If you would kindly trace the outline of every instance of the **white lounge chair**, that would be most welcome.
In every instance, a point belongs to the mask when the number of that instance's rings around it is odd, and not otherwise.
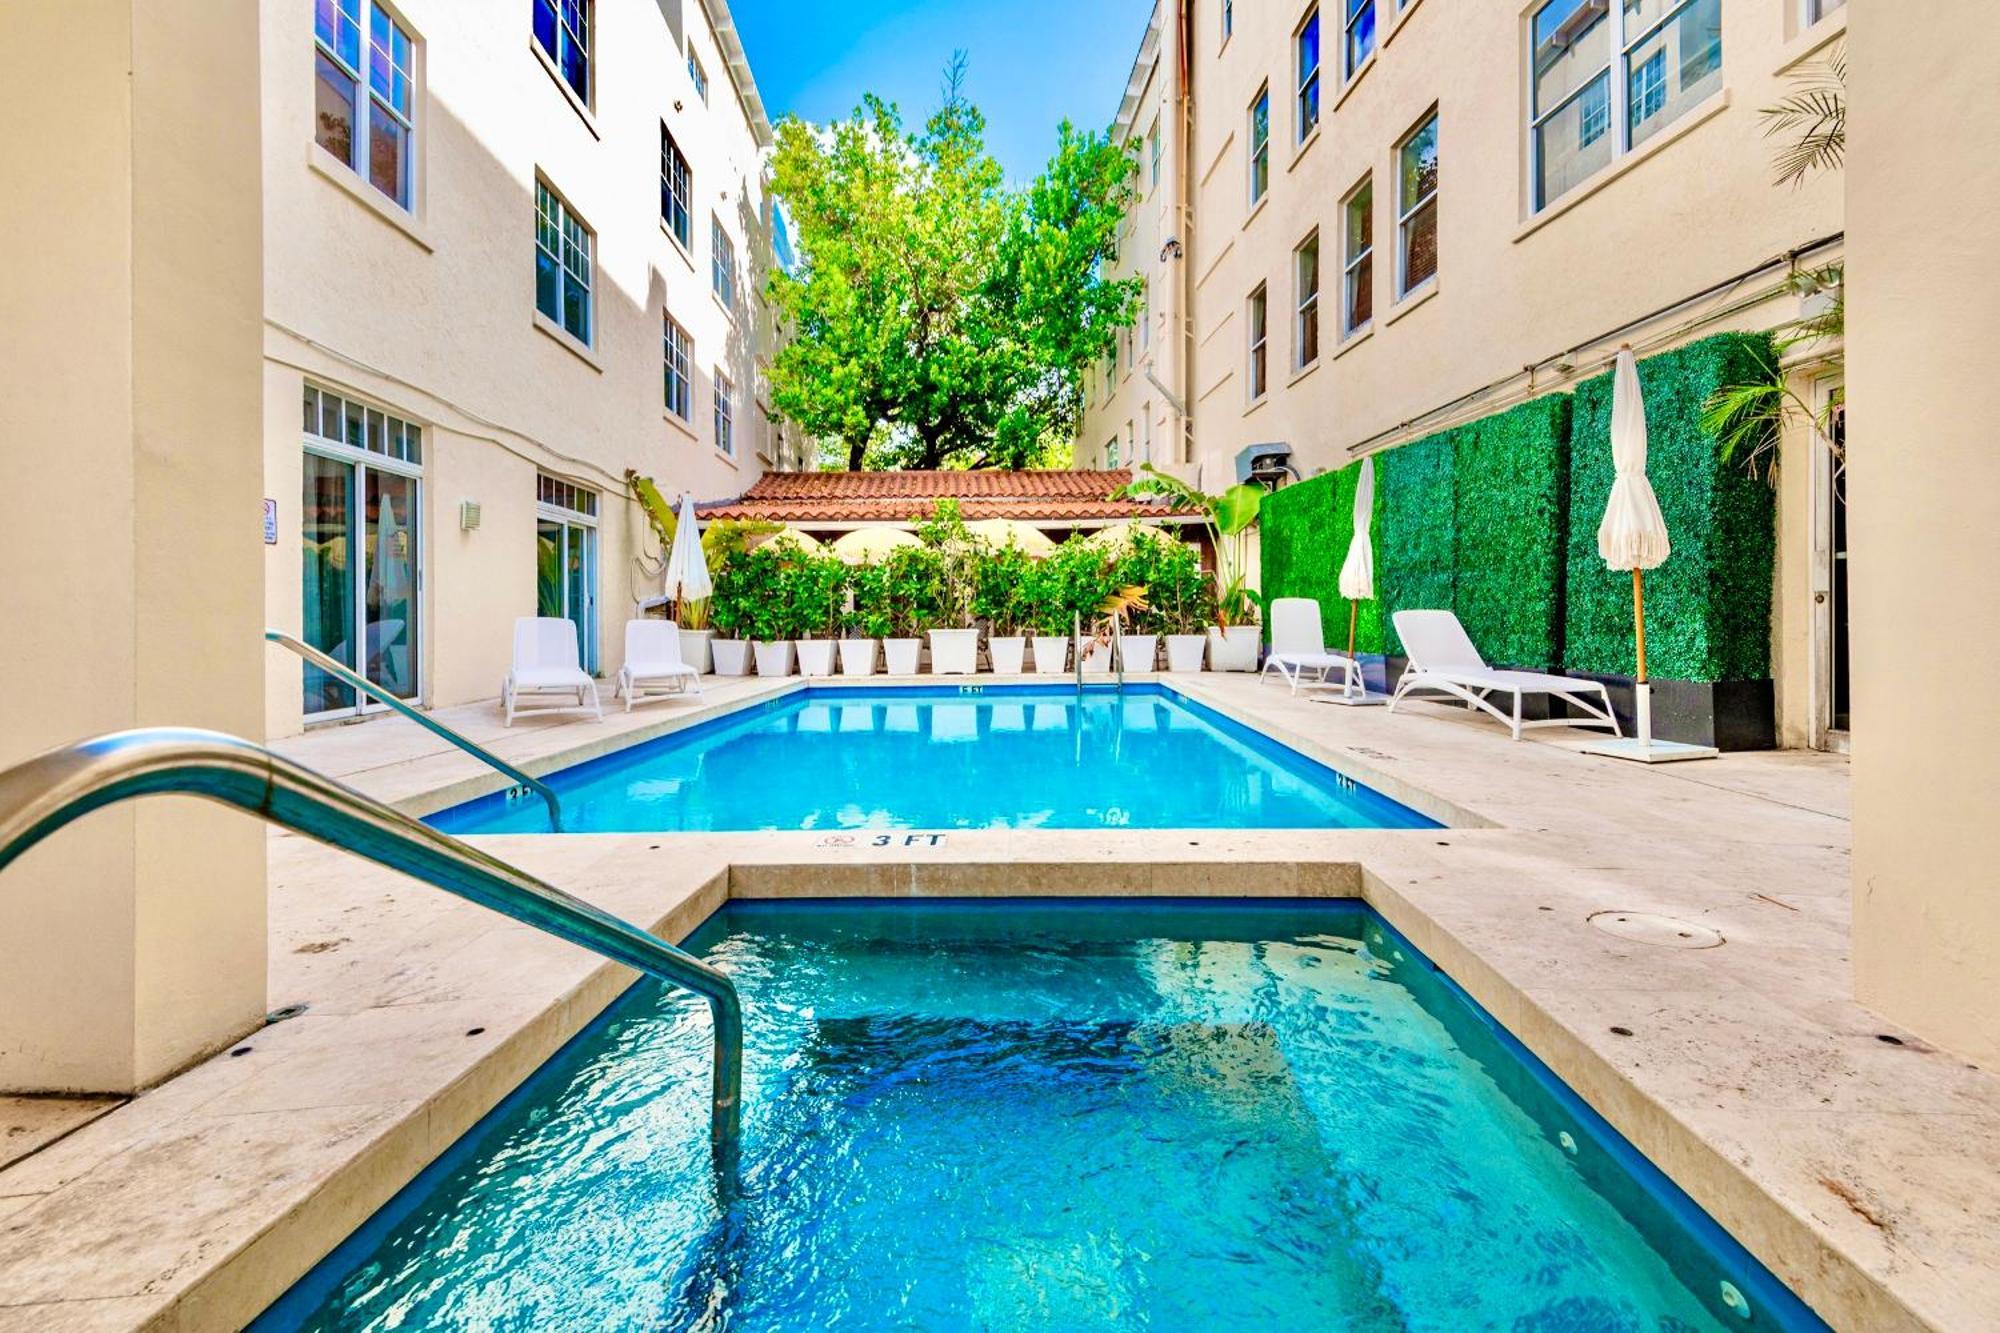
[[[514,622],[513,665],[503,681],[502,701],[509,727],[517,716],[569,712],[586,712],[602,721],[602,710],[595,682],[581,668],[577,625],[563,617],[521,617]],[[538,699],[566,701],[528,708],[523,704]]]
[[[634,703],[661,698],[701,694],[700,674],[682,657],[678,629],[671,621],[653,619],[634,619],[627,623],[625,635],[625,661],[618,674],[614,698],[622,697],[626,712],[630,712]]]
[[[1302,685],[1331,686],[1330,675],[1338,674],[1341,689],[1352,689],[1359,681],[1356,662],[1346,655],[1327,651],[1324,640],[1319,602],[1309,598],[1275,598],[1270,604],[1271,647],[1263,668],[1265,676],[1276,670],[1296,694]]]
[[[1508,726],[1513,739],[1519,740],[1524,729],[1551,726],[1606,727],[1621,735],[1606,689],[1600,682],[1539,672],[1497,669],[1487,666],[1454,613],[1447,610],[1411,610],[1394,612],[1393,622],[1410,660],[1397,683],[1388,707],[1391,712],[1406,699],[1454,700],[1486,713]],[[1527,695],[1544,695],[1559,699],[1580,711],[1584,716],[1524,721],[1521,704]],[[1512,695],[1511,714],[1497,707],[1490,698],[1494,695]]]

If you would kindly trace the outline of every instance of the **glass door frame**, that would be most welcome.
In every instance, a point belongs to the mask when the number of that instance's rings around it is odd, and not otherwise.
[[[596,516],[538,500],[535,515],[537,524],[536,541],[540,542],[540,525],[545,522],[557,525],[563,534],[559,560],[564,606],[557,614],[579,626],[579,646],[582,668],[587,675],[598,676],[599,651],[598,590],[600,533]],[[570,613],[571,582],[568,574],[572,534],[587,534],[582,545],[581,572],[587,601],[580,618]],[[537,614],[542,614],[538,594]]]
[[[1812,647],[1813,703],[1808,742],[1810,749],[1848,753],[1852,727],[1837,728],[1836,695],[1844,676],[1851,680],[1851,659],[1842,662],[1840,618],[1846,593],[1843,551],[1836,550],[1836,507],[1844,507],[1845,486],[1844,461],[1835,448],[1844,446],[1845,374],[1837,367],[1812,380],[1810,400],[1814,415],[1808,425],[1813,455],[1813,490]],[[1837,418],[1832,440],[1819,423]]]
[[[366,544],[366,516],[367,474],[370,470],[409,479],[413,484],[409,531],[413,551],[411,600],[414,604],[417,653],[411,672],[417,689],[402,699],[413,706],[422,706],[425,658],[429,645],[425,588],[424,470],[421,464],[412,464],[374,452],[338,444],[320,436],[305,436],[302,452],[351,467],[353,505],[352,528],[348,535],[349,550],[356,557],[349,560],[350,602],[355,623],[350,628],[350,641],[359,646],[366,642],[367,576],[371,560]],[[355,705],[306,713],[302,719],[309,724],[387,712],[387,706],[355,691]],[[364,653],[357,651],[350,668],[364,675],[368,672]]]

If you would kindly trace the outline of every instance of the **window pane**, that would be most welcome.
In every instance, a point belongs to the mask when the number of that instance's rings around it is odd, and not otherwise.
[[[538,45],[553,59],[558,52],[559,44],[555,0],[535,0],[533,22],[534,37]]]
[[[355,571],[349,560],[353,543],[354,467],[307,452],[304,456],[301,516],[302,576],[301,630],[304,641],[351,669],[355,664],[354,605]],[[345,685],[308,664],[304,670],[303,709],[308,715],[352,706],[355,698]]]
[[[1307,20],[1297,39],[1297,54],[1299,77],[1298,110],[1298,132],[1301,140],[1317,125],[1319,118],[1319,87],[1320,41],[1319,16],[1316,10]]]
[[[309,434],[317,434],[319,424],[319,395],[316,389],[309,385],[304,388],[303,405],[303,421],[304,431]]]
[[[408,206],[407,171],[409,131],[387,111],[377,98],[370,121],[369,177],[374,186],[400,205]]]
[[[561,318],[559,293],[561,284],[559,265],[549,252],[538,247],[536,257],[536,304],[539,311],[553,321]]]
[[[1434,200],[1425,204],[1405,222],[1404,239],[1403,292],[1409,292],[1436,274],[1437,265],[1436,205]]]
[[[354,448],[360,449],[365,447],[364,425],[365,415],[362,405],[348,401],[345,405],[345,443]]]
[[[1346,281],[1346,330],[1352,333],[1372,321],[1372,254],[1362,256],[1348,271]]]
[[[1438,189],[1438,120],[1434,117],[1405,143],[1399,153],[1399,188],[1398,203],[1399,213],[1405,214]]]
[[[588,290],[572,281],[564,283],[562,323],[565,329],[580,341],[588,343],[590,339]]]
[[[1348,0],[1348,15],[1344,48],[1344,75],[1351,78],[1375,47],[1376,25],[1375,0]]]
[[[1363,186],[1350,199],[1346,206],[1346,258],[1350,261],[1372,247],[1372,184]]]
[[[1610,119],[1610,77],[1608,72],[1601,74],[1579,94],[1541,122],[1535,131],[1535,158],[1537,165],[1536,208],[1546,205],[1611,161],[1615,140],[1608,132]]]
[[[315,116],[315,139],[323,148],[349,166],[355,164],[355,81],[330,60],[323,52],[316,51]]]
[[[1539,118],[1608,68],[1610,61],[1611,26],[1608,21],[1609,0],[1552,0],[1537,13],[1533,22],[1534,62],[1533,116]]]
[[[1640,42],[1627,56],[1628,86],[1632,145],[1637,145],[1722,86],[1721,0],[1691,0],[1656,33]],[[1625,0],[1628,14],[1659,7],[1659,0]],[[1637,20],[1628,16],[1628,32],[1638,32]]]

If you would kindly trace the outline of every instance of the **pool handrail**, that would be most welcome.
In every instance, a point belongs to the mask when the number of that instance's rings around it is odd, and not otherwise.
[[[0,772],[0,871],[52,833],[95,809],[140,796],[170,792],[197,796],[240,809],[271,823],[397,871],[706,999],[711,1013],[713,1042],[710,1147],[723,1190],[734,1192],[740,1133],[742,1011],[735,984],[715,967],[629,923],[372,798],[253,742],[219,732],[192,728],[153,727],[112,733],[49,750]]]
[[[517,784],[538,794],[548,807],[553,832],[563,832],[560,799],[550,786],[495,755],[460,733],[413,707],[384,687],[372,682],[322,651],[283,631],[265,628],[264,638],[293,652],[307,662],[355,689],[382,703],[491,767]]]

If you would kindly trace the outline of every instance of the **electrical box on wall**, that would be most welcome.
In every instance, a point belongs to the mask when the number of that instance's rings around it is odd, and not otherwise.
[[[462,500],[460,507],[460,530],[468,532],[476,530],[480,527],[482,514],[480,503],[474,500]]]

